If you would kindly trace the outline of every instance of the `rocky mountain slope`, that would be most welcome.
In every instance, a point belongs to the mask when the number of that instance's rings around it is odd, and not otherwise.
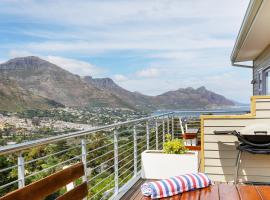
[[[89,84],[91,84],[100,89],[113,94],[120,98],[124,101],[126,102],[133,107],[138,109],[142,109],[149,108],[149,109],[154,108],[152,104],[152,101],[153,97],[141,94],[137,92],[131,92],[117,85],[112,79],[108,78],[92,78],[91,76],[87,76],[83,79]]]
[[[200,109],[221,106],[230,106],[235,105],[233,101],[229,100],[222,96],[212,92],[203,87],[196,89],[191,88],[181,89],[174,91],[170,91],[157,96],[149,96],[141,94],[137,92],[131,92],[119,86],[109,78],[101,78],[97,79],[90,76],[82,77],[71,73],[54,64],[31,55],[30,57],[16,58],[0,65],[0,77],[2,81],[0,83],[0,100],[3,100],[0,104],[0,110],[10,110],[17,107],[17,101],[20,108],[30,108],[32,104],[34,108],[49,108],[53,106],[63,105],[73,107],[97,106],[116,107],[144,110],[167,109]]]
[[[63,105],[52,100],[39,96],[33,94],[29,91],[25,90],[18,85],[15,81],[5,78],[1,77],[0,82],[0,110],[9,111],[20,111],[26,109],[47,109],[57,107],[63,107]]]

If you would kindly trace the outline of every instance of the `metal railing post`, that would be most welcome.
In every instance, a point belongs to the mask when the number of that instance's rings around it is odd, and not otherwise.
[[[167,134],[170,134],[170,124],[169,115],[167,118]]]
[[[134,146],[134,177],[138,176],[137,175],[137,134],[136,127],[134,124],[133,128],[133,132]]]
[[[172,125],[172,139],[174,139],[174,117],[172,115],[172,123],[171,121]]]
[[[179,119],[179,120],[181,131],[182,136],[185,132],[183,126],[182,120],[180,116]]]
[[[20,152],[18,156],[18,187],[21,188],[25,186],[25,172],[24,159],[21,152]]]
[[[83,139],[81,141],[81,151],[82,161],[84,168],[84,172],[83,181],[86,182],[87,182],[87,148],[86,141],[87,140]]]
[[[114,170],[115,178],[114,176],[115,188],[115,192],[114,190],[115,195],[118,194],[119,190],[119,179],[118,175],[119,177],[118,160],[118,132],[115,128],[114,133]]]
[[[146,136],[147,146],[147,150],[149,150],[150,146],[149,142],[150,138],[149,126],[149,122],[147,120],[146,123]]]
[[[163,117],[162,126],[162,132],[163,144],[164,146],[165,140],[165,122]]]
[[[156,150],[158,150],[158,122],[156,118],[155,125],[156,139]]]

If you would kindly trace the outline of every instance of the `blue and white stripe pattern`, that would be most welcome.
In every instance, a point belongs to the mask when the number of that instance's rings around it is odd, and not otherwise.
[[[167,197],[175,195],[184,192],[201,188],[207,187],[212,184],[211,180],[203,173],[189,173],[191,174],[187,174],[173,177],[166,179],[146,183],[141,186],[141,190],[144,196],[149,196],[153,199],[155,199]]]

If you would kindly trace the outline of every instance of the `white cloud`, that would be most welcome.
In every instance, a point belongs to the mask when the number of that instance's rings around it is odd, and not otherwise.
[[[164,51],[166,52],[151,54],[148,56],[151,58],[157,58],[171,60],[189,60],[196,59],[196,52],[192,51],[193,52],[185,51]]]
[[[242,16],[238,8],[245,6],[247,2],[241,1],[229,0],[225,1],[207,0],[203,1],[189,0],[191,1],[168,0],[153,0],[121,1],[123,0],[107,1],[93,0],[91,1],[77,0],[75,4],[73,0],[67,0],[63,1],[59,0],[35,1],[31,0],[23,0],[21,1],[5,1],[1,2],[0,12],[32,18],[43,21],[47,20],[62,24],[86,26],[115,24],[117,22],[126,22],[138,20],[141,21],[153,21],[160,22],[165,19],[168,20],[182,18],[187,19],[196,17],[204,19],[221,18],[226,17],[229,15],[233,17],[238,16]],[[29,9],[22,9],[26,7]]]
[[[46,56],[35,53],[34,53],[27,51],[12,50],[8,53],[10,58],[20,57],[33,56],[37,56],[54,64],[72,73],[77,74],[83,76],[95,76],[103,74],[105,71],[104,69],[96,66],[88,62],[83,61],[75,59],[67,58],[58,56],[54,56],[50,55]]]
[[[138,77],[151,78],[158,77],[160,74],[160,70],[156,68],[147,68],[149,69],[144,69],[137,72],[136,74]]]
[[[197,0],[184,1],[174,0],[138,0],[134,1],[110,0],[95,0],[89,1],[77,0],[75,5],[73,0],[48,0],[44,1],[24,0],[2,0],[0,8],[0,15],[7,15],[10,21],[14,20],[16,24],[20,20],[39,25],[30,27],[25,30],[23,26],[17,29],[17,34],[21,34],[25,39],[21,41],[13,41],[9,44],[2,44],[2,49],[17,49],[10,56],[27,55],[31,52],[35,52],[40,55],[55,55],[45,58],[76,74],[85,75],[102,74],[102,69],[84,61],[77,60],[76,55],[93,57],[97,55],[101,57],[107,65],[112,60],[111,66],[121,66],[122,62],[129,68],[135,66],[134,70],[130,69],[127,75],[119,68],[110,75],[123,86],[129,89],[149,94],[157,94],[180,87],[192,86],[197,87],[204,85],[217,92],[241,101],[251,95],[250,83],[251,73],[243,69],[237,70],[237,74],[229,74],[235,69],[230,67],[229,57],[249,1],[231,0],[222,1],[210,0],[201,1]],[[117,63],[126,53],[137,60],[122,60]],[[59,57],[63,55],[68,55],[74,59]],[[145,69],[137,68],[144,65]],[[37,38],[32,40],[26,38]],[[132,62],[130,67],[128,62]]]
[[[129,78],[121,74],[117,74],[115,75],[114,76],[114,80],[118,81],[116,82],[121,82],[129,80],[127,79]]]
[[[51,24],[52,28],[43,29],[35,27],[25,30],[17,29],[24,35],[39,38],[38,42],[25,42],[25,45],[18,44],[14,44],[17,48],[21,48],[36,52],[45,52],[50,55],[53,52],[67,52],[84,54],[89,55],[89,53],[103,53],[104,51],[125,50],[162,50],[173,51],[210,48],[232,48],[235,37],[228,38],[223,36],[236,34],[239,28],[247,3],[247,1],[237,1],[231,0],[220,2],[213,0],[198,1],[194,0],[187,1],[171,0],[152,0],[146,1],[142,0],[134,1],[88,1],[78,0],[75,5],[73,1],[50,0],[39,2],[28,0],[22,0],[23,4],[16,1],[4,1],[0,7],[0,13],[18,17],[34,23]],[[61,28],[53,29],[60,24]],[[29,9],[21,9],[26,6]]]
[[[104,72],[104,70],[93,65],[87,62],[82,61],[74,59],[60,57],[58,56],[46,56],[45,59],[50,62],[55,64],[69,71],[69,72],[83,76],[88,76],[86,75],[94,76],[99,75]]]
[[[111,42],[106,38],[101,41],[75,41],[71,42],[67,41],[54,41],[34,42],[26,44],[25,48],[29,49],[31,51],[59,52],[70,52],[86,54],[93,53],[102,53],[110,51],[129,50],[158,50],[175,51],[194,50],[198,50],[220,48],[227,48],[232,47],[234,43],[233,39],[205,39],[198,41],[195,39],[177,39],[179,38],[172,39],[176,36],[169,36],[165,38],[156,38],[151,40],[147,38],[139,38],[135,40],[128,38],[110,38]]]
[[[9,53],[9,57],[13,58],[20,57],[32,56],[36,54],[34,54],[28,51],[22,50],[10,50]]]

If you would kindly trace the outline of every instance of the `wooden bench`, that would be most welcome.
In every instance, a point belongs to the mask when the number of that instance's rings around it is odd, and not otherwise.
[[[0,200],[43,200],[48,196],[58,191],[65,186],[70,183],[80,178],[84,175],[84,168],[82,163],[77,163],[67,168],[57,172],[38,181],[32,183],[24,187],[7,194],[0,198]],[[83,182],[83,183],[72,189],[56,199],[59,200],[80,200],[88,196],[87,182]]]

